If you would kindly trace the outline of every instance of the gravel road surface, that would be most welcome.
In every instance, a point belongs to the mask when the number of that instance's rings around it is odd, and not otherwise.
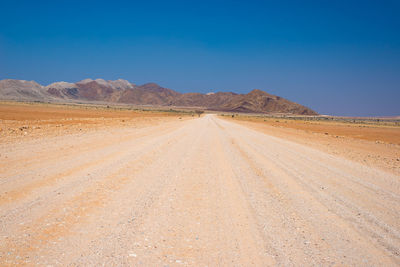
[[[158,125],[139,128],[119,128],[45,138],[0,146],[0,265],[109,266],[311,266],[349,265],[354,266],[400,266],[400,177],[298,144],[249,129],[244,126],[223,120],[214,115],[207,115],[198,119],[168,122]]]

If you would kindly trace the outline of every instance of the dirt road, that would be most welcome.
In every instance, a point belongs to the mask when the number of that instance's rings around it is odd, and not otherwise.
[[[169,121],[158,125],[139,128],[116,128],[38,139],[12,144],[0,144],[0,265],[28,265],[111,266],[115,265],[146,266],[225,266],[324,265],[396,266],[400,264],[400,177],[298,144],[261,133],[209,114],[199,119]]]

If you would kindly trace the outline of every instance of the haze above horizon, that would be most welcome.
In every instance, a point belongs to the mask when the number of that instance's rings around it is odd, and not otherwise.
[[[12,1],[2,4],[0,20],[0,79],[16,79],[33,80],[45,85],[58,81],[76,82],[87,78],[113,80],[122,78],[137,84],[154,82],[183,93],[188,92],[232,91],[238,93],[246,93],[256,88],[291,100],[311,108],[321,114],[356,116],[385,116],[400,115],[400,16],[400,2],[395,1],[248,1],[47,1]]]

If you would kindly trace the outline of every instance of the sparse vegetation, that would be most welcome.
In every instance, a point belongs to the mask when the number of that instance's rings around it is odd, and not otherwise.
[[[202,110],[195,110],[195,112],[198,116],[199,118],[201,115],[202,114],[205,112]]]
[[[336,138],[344,136],[357,139],[361,139],[376,142],[376,141],[389,144],[400,144],[400,119],[394,118],[361,118],[322,116],[304,116],[282,115],[274,115],[270,114],[266,115],[256,114],[234,114],[236,115],[230,119],[234,120],[255,123],[262,123],[269,127],[270,126],[300,130],[310,133],[318,133],[327,136],[332,136]]]

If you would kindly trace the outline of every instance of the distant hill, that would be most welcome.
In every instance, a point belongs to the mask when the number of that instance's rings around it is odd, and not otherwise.
[[[125,80],[106,81],[102,79],[87,79],[74,83],[62,82],[58,82],[43,86],[33,81],[5,79],[0,81],[0,99],[5,100],[28,101],[45,101],[70,102],[79,101],[119,103],[142,105],[189,107],[195,107],[209,110],[222,111],[254,113],[284,113],[306,115],[314,115],[318,113],[306,107],[278,96],[272,95],[260,90],[256,89],[247,94],[238,94],[230,92],[221,92],[204,94],[196,93],[187,93],[183,94],[167,88],[162,87],[154,83],[149,83],[142,85],[136,85]]]

